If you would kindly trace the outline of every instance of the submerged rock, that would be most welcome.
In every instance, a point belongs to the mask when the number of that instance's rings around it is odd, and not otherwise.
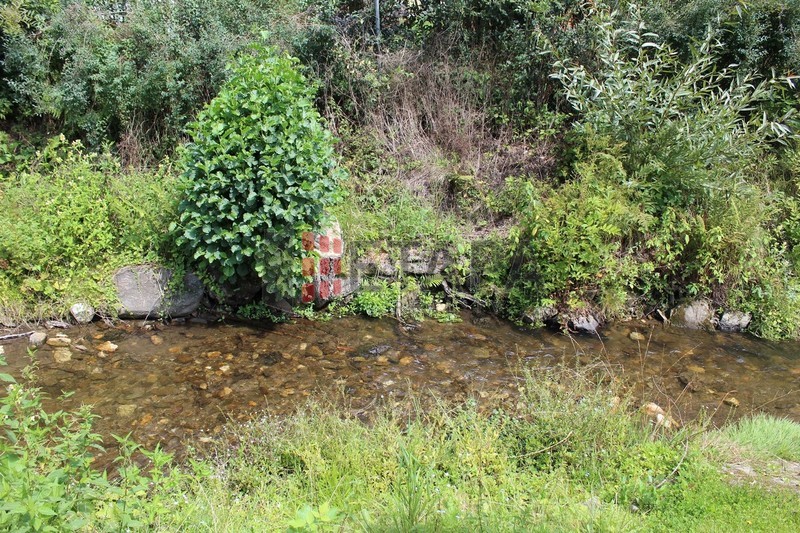
[[[645,335],[637,331],[633,331],[629,334],[629,338],[634,341],[641,342],[641,341],[645,341],[646,339]]]
[[[64,347],[68,347],[72,343],[71,339],[63,335],[58,335],[58,336],[47,339],[46,342],[47,345],[55,348]]]
[[[95,347],[98,351],[106,353],[114,353],[118,349],[118,345],[115,344],[109,341],[96,345]]]
[[[723,398],[723,403],[729,406],[734,407],[739,407],[740,403],[738,399],[734,397],[730,396]]]
[[[38,347],[44,344],[47,340],[47,334],[43,332],[37,332],[32,332],[29,338],[29,344],[34,347]]]
[[[68,348],[64,347],[59,347],[54,350],[53,355],[55,363],[64,363],[69,362],[72,358],[72,353]]]
[[[746,329],[749,325],[752,319],[752,314],[739,311],[725,311],[719,321],[718,326],[720,330],[728,332],[740,332]]]

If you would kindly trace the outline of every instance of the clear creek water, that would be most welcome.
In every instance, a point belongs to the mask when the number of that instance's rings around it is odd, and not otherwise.
[[[245,324],[145,324],[131,321],[111,328],[101,323],[64,331],[71,340],[71,361],[56,362],[54,348],[44,345],[36,354],[38,383],[49,396],[47,407],[69,409],[88,403],[99,417],[95,425],[110,453],[100,463],[114,455],[114,435],[131,434],[136,441],[149,447],[159,444],[181,457],[187,443],[208,441],[230,421],[245,420],[265,410],[278,415],[290,413],[309,398],[324,395],[340,399],[355,411],[366,412],[376,401],[401,402],[412,390],[458,401],[471,397],[488,406],[515,400],[522,365],[551,366],[567,360],[570,364],[603,364],[629,384],[638,402],[657,402],[679,419],[690,420],[704,410],[716,425],[752,411],[764,411],[800,421],[800,342],[770,343],[746,335],[701,332],[670,328],[655,322],[634,322],[604,327],[601,337],[571,336],[545,330],[527,331],[490,317],[477,318],[465,313],[463,323],[443,325],[430,320],[409,328],[392,319],[374,320],[354,317],[322,322],[297,320],[292,323],[261,327]],[[4,348],[12,374],[18,376],[29,361],[24,340],[7,341]],[[106,341],[118,345],[114,352],[99,350]],[[644,335],[645,341],[631,340],[633,330]],[[75,393],[63,401],[57,399],[63,391]]]

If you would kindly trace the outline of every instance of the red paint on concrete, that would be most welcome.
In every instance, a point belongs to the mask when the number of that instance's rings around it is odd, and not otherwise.
[[[320,280],[319,295],[321,299],[325,300],[329,299],[331,295],[330,292],[330,283],[326,280]]]
[[[303,303],[313,302],[315,295],[315,287],[313,283],[308,283],[303,285],[302,290],[302,299]]]
[[[331,260],[323,257],[320,261],[320,276],[329,276],[331,272]]]
[[[343,239],[338,238],[334,238],[333,243],[333,252],[336,254],[342,254],[343,245],[342,240]]]
[[[333,274],[338,275],[342,274],[341,273],[341,258],[337,258],[332,260]]]
[[[320,236],[319,239],[319,246],[320,252],[324,253],[328,253],[330,248],[330,241],[329,237],[325,236]]]
[[[303,232],[302,237],[302,243],[304,250],[309,251],[314,249],[314,244],[315,238],[313,233],[309,232]]]
[[[337,296],[341,295],[342,291],[342,283],[341,279],[335,279],[333,282],[333,293],[336,297]]]
[[[314,275],[315,269],[315,265],[314,258],[308,257],[307,258],[303,258],[302,263],[302,275],[308,277]]]

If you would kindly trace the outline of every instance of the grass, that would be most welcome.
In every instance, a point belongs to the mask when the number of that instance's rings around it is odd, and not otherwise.
[[[789,461],[800,461],[800,425],[790,420],[759,413],[748,418],[744,418],[722,430],[720,435],[725,439],[749,450],[764,459],[772,459],[777,458]]]
[[[322,531],[460,531],[473,528],[485,531],[792,531],[800,529],[796,493],[730,483],[721,477],[715,452],[687,431],[668,433],[633,414],[619,384],[600,368],[560,368],[523,377],[518,401],[489,410],[472,401],[456,406],[429,397],[378,408],[366,421],[340,405],[313,402],[289,419],[266,417],[231,429],[198,464],[208,470],[180,487],[175,511],[159,521],[159,530],[192,529],[208,531],[287,530]]]

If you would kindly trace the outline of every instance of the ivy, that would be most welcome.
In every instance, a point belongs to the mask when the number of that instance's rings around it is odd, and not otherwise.
[[[173,227],[178,245],[186,250],[200,273],[211,275],[223,284],[258,277],[267,292],[287,296],[298,293],[302,278],[299,258],[302,254],[300,233],[319,226],[326,208],[335,202],[342,171],[337,167],[332,137],[312,104],[314,89],[299,71],[297,60],[258,45],[238,58],[231,67],[230,79],[189,128],[191,139],[182,157],[185,196],[179,207],[179,221]]]

